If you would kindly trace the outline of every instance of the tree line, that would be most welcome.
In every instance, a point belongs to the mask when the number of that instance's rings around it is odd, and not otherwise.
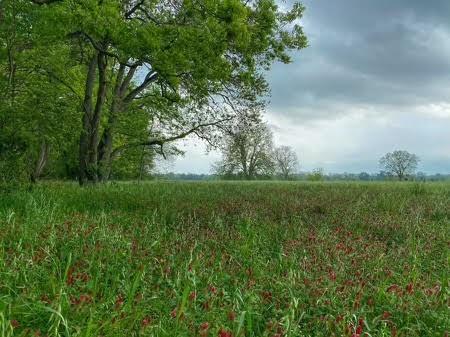
[[[293,174],[289,177],[289,181],[359,181],[363,182],[376,181],[396,181],[398,178],[388,174],[384,170],[376,173],[361,172],[359,173],[350,173],[346,172],[342,173],[323,173],[319,175],[313,171],[311,172],[298,172]],[[219,180],[238,180],[243,179],[242,176],[235,175],[226,177],[213,174],[181,173],[167,172],[169,173],[155,173],[149,179],[162,180],[202,181]],[[438,173],[432,174],[427,174],[423,172],[417,172],[416,174],[409,176],[410,181],[423,182],[437,182],[450,181],[450,174],[442,174]],[[272,180],[278,180],[282,177],[274,175],[270,177],[259,177],[255,179]]]
[[[219,149],[222,153],[222,159],[212,167],[215,175],[224,179],[269,179],[273,177],[281,178],[285,180],[299,178],[299,162],[295,151],[289,146],[274,147],[273,136],[268,125],[260,120],[251,121],[243,119],[227,132],[220,143]],[[420,160],[418,156],[403,150],[396,150],[386,154],[379,160],[379,164],[382,169],[380,173],[383,179],[374,179],[370,174],[363,172],[357,176],[358,180],[386,180],[394,177],[401,181],[414,179],[416,170]],[[325,180],[323,169],[317,168],[306,175],[307,180],[318,181]],[[351,181],[357,177],[347,174],[343,174]]]
[[[3,0],[0,4],[0,156],[0,180],[5,181],[37,180],[43,177],[77,179],[81,185],[116,179],[131,179],[148,175],[156,158],[179,154],[180,150],[174,145],[177,140],[194,135],[214,147],[222,146],[222,140],[237,130],[243,121],[250,123],[259,118],[269,91],[264,75],[274,62],[290,63],[290,51],[306,48],[307,40],[298,22],[305,8],[297,2],[287,9],[278,7],[274,0],[205,0],[201,1],[99,0]]]

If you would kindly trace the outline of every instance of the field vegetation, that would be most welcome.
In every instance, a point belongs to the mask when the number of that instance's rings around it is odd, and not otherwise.
[[[35,186],[30,190],[18,189],[0,194],[0,336],[7,336],[271,336],[447,336],[449,331],[449,283],[450,185],[446,183],[340,183],[272,182],[149,182],[145,183],[115,183],[80,189],[75,183],[47,183]]]

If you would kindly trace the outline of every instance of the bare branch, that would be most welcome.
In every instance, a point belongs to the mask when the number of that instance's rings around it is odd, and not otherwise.
[[[124,103],[128,103],[132,101],[135,97],[145,89],[152,83],[156,81],[158,75],[156,71],[150,71],[147,75],[142,83],[137,87],[130,92],[124,99]]]
[[[140,146],[158,146],[162,149],[163,145],[171,142],[185,138],[190,135],[193,134],[199,135],[199,131],[203,128],[212,126],[216,126],[226,121],[228,121],[232,118],[227,118],[212,122],[199,124],[177,135],[169,137],[156,138],[150,139],[146,141],[126,144],[116,148],[111,155],[113,156],[117,155],[119,152],[126,148]],[[207,137],[201,136],[198,137],[204,139]]]

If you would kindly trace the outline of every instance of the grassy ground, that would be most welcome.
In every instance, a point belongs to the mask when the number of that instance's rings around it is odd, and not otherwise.
[[[37,187],[30,191],[0,193],[0,336],[234,336],[447,336],[450,329],[449,293],[450,184],[399,183],[350,184],[206,182],[202,183],[163,182],[139,184],[120,184],[81,189],[75,185],[55,183]]]

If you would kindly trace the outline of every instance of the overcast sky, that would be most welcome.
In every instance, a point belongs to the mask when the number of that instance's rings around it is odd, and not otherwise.
[[[305,0],[306,11],[302,23],[309,40],[309,47],[293,55],[293,64],[276,64],[267,76],[271,87],[271,95],[266,118],[273,132],[277,145],[291,145],[299,156],[302,172],[321,166],[327,172],[379,172],[378,159],[387,152],[400,149],[415,153],[422,159],[418,170],[429,173],[450,173],[450,0],[338,0]],[[181,144],[186,153],[185,157],[176,160],[168,169],[176,172],[210,173],[211,164],[221,157],[216,153],[206,154],[204,146],[197,140],[188,140]]]

